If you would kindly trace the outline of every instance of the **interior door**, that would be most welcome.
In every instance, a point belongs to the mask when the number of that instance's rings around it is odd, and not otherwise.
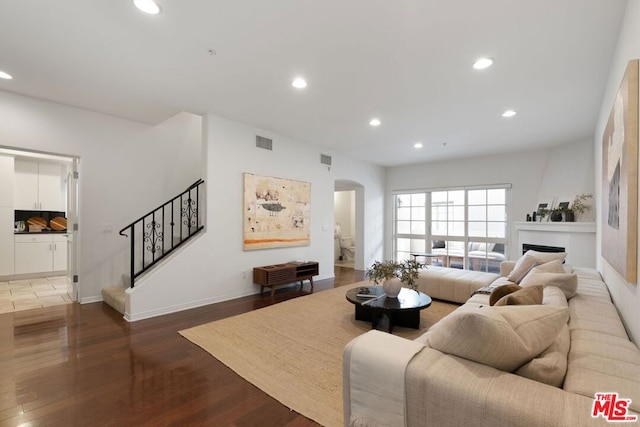
[[[74,158],[68,171],[67,178],[67,237],[68,241],[67,248],[67,262],[68,266],[67,271],[69,286],[67,292],[73,301],[79,301],[79,290],[78,259],[77,255],[78,249],[78,212],[79,208],[78,197],[78,179],[79,175],[78,170],[79,159]]]

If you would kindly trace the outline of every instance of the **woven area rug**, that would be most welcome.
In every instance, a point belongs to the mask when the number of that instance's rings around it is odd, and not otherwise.
[[[371,323],[354,320],[354,306],[345,299],[345,292],[352,287],[367,285],[368,281],[337,288],[297,298],[243,314],[180,331],[181,335],[210,353],[241,376],[286,406],[324,426],[343,426],[342,377],[342,353],[345,346],[350,340],[371,329]],[[418,337],[437,321],[455,309],[458,305],[435,301],[430,307],[421,311],[421,324],[418,330],[399,327],[394,328],[393,334],[411,339]]]

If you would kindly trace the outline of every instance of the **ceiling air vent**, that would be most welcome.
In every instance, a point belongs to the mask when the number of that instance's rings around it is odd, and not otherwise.
[[[328,165],[326,166],[331,166],[332,162],[332,157],[328,155],[322,154],[321,154],[320,158],[321,164]]]
[[[272,139],[256,135],[256,147],[268,150],[273,150],[273,143]]]

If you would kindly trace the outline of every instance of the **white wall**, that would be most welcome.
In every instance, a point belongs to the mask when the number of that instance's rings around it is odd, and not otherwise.
[[[515,259],[521,255],[521,248],[517,247],[518,239],[514,221],[525,221],[527,213],[532,213],[540,196],[588,193],[594,193],[592,171],[593,153],[592,144],[587,140],[549,148],[483,157],[396,167],[390,168],[387,173],[387,204],[386,243],[385,254],[391,258],[393,225],[391,221],[392,199],[392,192],[399,190],[447,188],[476,185],[511,184],[511,209],[508,213],[510,225],[510,239],[508,258]]]
[[[59,154],[80,158],[79,197],[80,201],[79,224],[80,275],[79,299],[83,302],[100,300],[102,287],[122,284],[122,273],[128,272],[128,241],[116,233],[119,229],[176,194],[201,177],[202,117],[187,113],[180,113],[157,126],[153,126],[54,103],[0,91],[0,146]],[[102,233],[102,224],[113,224],[113,233]]]
[[[600,184],[602,177],[602,136],[619,86],[629,60],[640,58],[640,0],[629,0],[627,7],[616,50],[610,69],[608,84],[603,99],[594,137],[595,155],[595,173],[597,185],[597,205],[601,205],[602,190]],[[614,302],[624,320],[627,331],[635,343],[640,343],[640,292],[638,288],[640,285],[627,283],[601,255],[602,225],[602,214],[598,211],[597,220],[598,229],[597,236],[597,262],[598,268],[607,283]],[[640,272],[640,262],[638,262],[638,269]],[[640,234],[638,240],[640,250]]]
[[[252,267],[297,260],[314,260],[320,263],[319,279],[333,277],[334,259],[334,181],[349,180],[363,185],[365,195],[363,229],[366,264],[382,256],[383,228],[383,198],[385,173],[384,169],[304,143],[212,115],[206,115],[205,120],[205,149],[207,161],[206,185],[207,203],[207,231],[174,256],[172,261],[153,270],[130,291],[126,318],[134,320],[256,293],[260,288],[252,282]],[[242,247],[243,234],[242,215],[243,176],[244,172],[311,182],[311,241],[310,246],[246,251]],[[255,148],[255,134],[273,139],[273,151]],[[320,153],[333,155],[331,170],[320,163]]]

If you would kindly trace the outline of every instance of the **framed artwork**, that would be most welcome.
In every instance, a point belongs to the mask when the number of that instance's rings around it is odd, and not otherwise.
[[[260,176],[248,173],[244,173],[243,250],[249,250],[298,246],[310,245],[310,219],[311,183],[280,178]]]
[[[547,215],[542,219],[541,215],[543,210],[549,210],[553,209],[555,199],[551,198],[545,198],[539,200],[536,206],[536,209],[537,221],[548,221],[549,215]]]
[[[638,187],[638,98],[639,60],[633,60],[628,63],[603,135],[602,172],[602,255],[628,283],[637,283],[637,277]]]
[[[558,196],[556,199],[556,204],[555,208],[566,209],[570,209],[572,205],[575,198],[575,196]]]

